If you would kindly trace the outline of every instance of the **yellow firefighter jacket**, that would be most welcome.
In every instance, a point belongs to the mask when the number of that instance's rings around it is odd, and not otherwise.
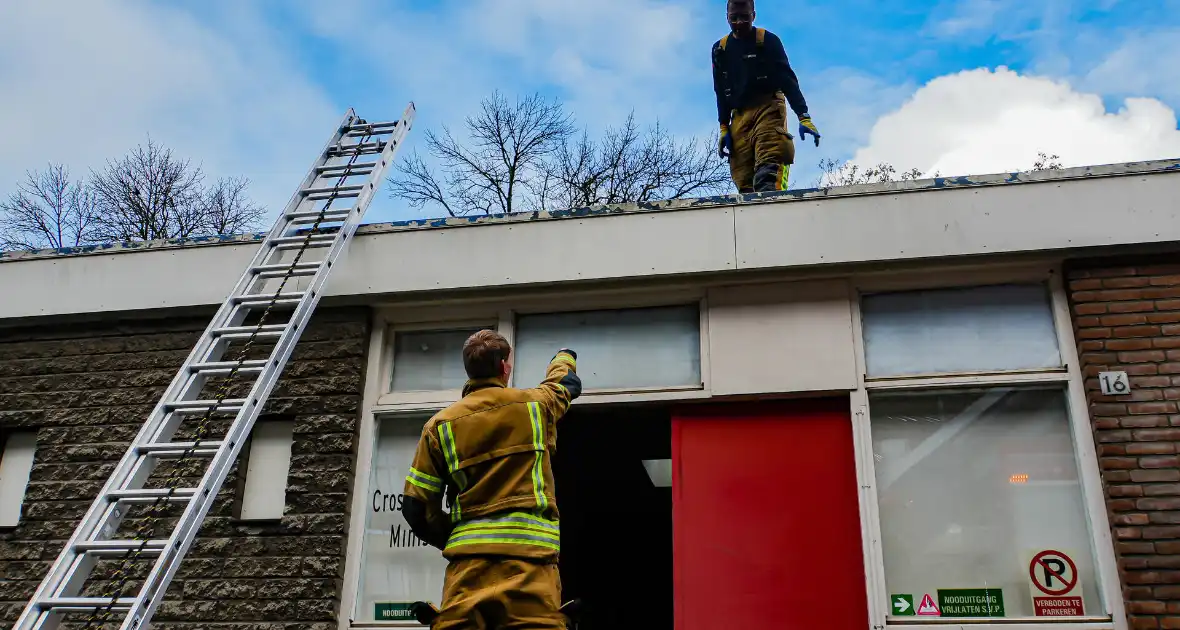
[[[449,500],[452,530],[442,554],[446,559],[489,554],[545,560],[557,559],[559,551],[559,516],[555,498],[551,458],[556,446],[556,424],[582,390],[573,353],[559,352],[549,364],[545,379],[538,387],[526,389],[508,388],[499,379],[471,380],[464,385],[462,399],[437,413],[426,423],[406,479],[404,493],[427,505],[427,519],[433,524],[445,518],[440,501],[444,493]]]

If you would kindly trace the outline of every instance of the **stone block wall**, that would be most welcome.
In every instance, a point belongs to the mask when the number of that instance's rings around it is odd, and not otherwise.
[[[234,466],[154,619],[153,628],[225,628],[325,630],[334,627],[340,598],[368,333],[368,309],[318,309],[263,413],[282,414],[294,420],[294,442],[282,521],[245,523],[235,518],[235,503],[241,495],[239,465]],[[0,430],[37,430],[37,449],[20,525],[0,532],[0,625],[12,623],[208,322],[210,312],[190,317],[0,329]],[[88,593],[109,588],[112,564],[103,562]],[[196,483],[206,459],[178,471],[186,487]],[[138,562],[132,576],[141,578],[150,563]],[[215,420],[213,440],[229,423]],[[126,521],[130,528],[141,522],[134,514]],[[155,480],[170,470],[164,465]],[[161,538],[171,527],[156,530]]]

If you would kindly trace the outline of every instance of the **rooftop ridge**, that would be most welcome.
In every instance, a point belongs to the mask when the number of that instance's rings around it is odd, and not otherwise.
[[[1168,159],[1077,167],[1062,169],[930,178],[926,179],[834,187],[798,189],[763,193],[718,195],[680,199],[589,206],[550,211],[535,211],[454,217],[431,218],[364,224],[358,228],[356,236],[415,230],[448,228],[680,210],[801,201],[882,194],[903,193],[1094,178],[1153,174],[1180,173],[1180,157]],[[20,251],[0,252],[0,264],[34,259],[59,258],[156,250],[253,243],[262,242],[267,232],[254,232],[132,242],[116,242],[83,246]]]

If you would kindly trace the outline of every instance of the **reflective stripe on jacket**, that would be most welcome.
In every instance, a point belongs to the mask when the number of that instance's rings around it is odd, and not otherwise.
[[[450,519],[455,525],[442,555],[449,558],[467,555],[494,554],[533,558],[555,558],[559,551],[559,529],[551,459],[556,443],[557,422],[582,390],[573,355],[563,352],[555,356],[548,366],[546,377],[538,387],[526,389],[509,388],[497,379],[467,381],[462,399],[437,413],[426,423],[405,482],[404,493],[425,503],[429,520],[443,519],[441,498],[445,495],[450,505]]]

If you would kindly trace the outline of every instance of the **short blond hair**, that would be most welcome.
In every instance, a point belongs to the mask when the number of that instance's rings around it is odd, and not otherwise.
[[[500,362],[508,359],[511,353],[511,347],[505,337],[493,330],[484,329],[476,332],[469,337],[464,344],[462,351],[464,368],[469,378],[474,379],[494,378],[500,375]]]

